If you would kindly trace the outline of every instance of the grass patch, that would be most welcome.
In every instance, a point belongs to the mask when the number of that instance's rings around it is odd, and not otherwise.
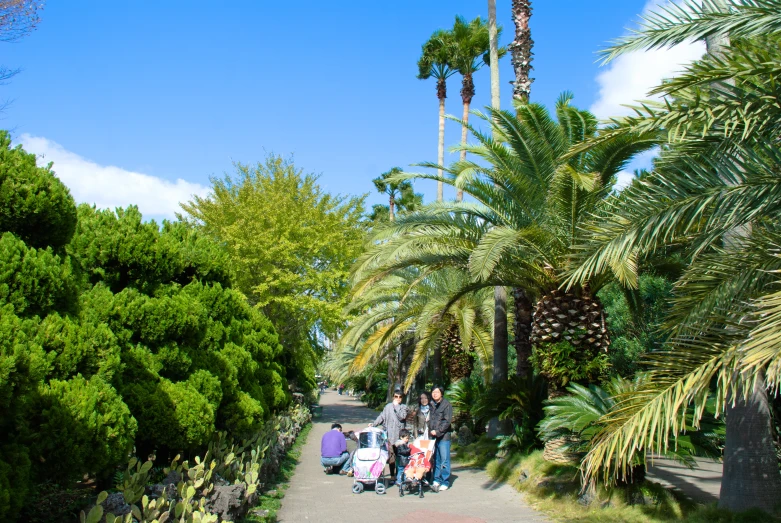
[[[720,523],[781,522],[781,518],[774,518],[759,510],[738,514],[719,509],[714,505],[697,504],[679,493],[652,482],[647,481],[640,485],[606,488],[600,487],[589,497],[581,496],[580,475],[577,467],[557,464],[546,461],[542,458],[542,451],[535,451],[527,455],[511,454],[497,459],[497,442],[484,437],[465,447],[456,448],[456,460],[467,465],[483,468],[494,481],[511,484],[514,488],[525,494],[526,501],[534,508],[544,513],[554,521],[588,523],[633,523],[681,521],[691,523]]]
[[[277,513],[281,507],[281,501],[284,496],[285,491],[289,486],[289,482],[294,473],[303,449],[309,434],[313,428],[313,424],[309,423],[300,432],[295,442],[282,461],[278,474],[260,496],[255,506],[250,510],[250,514],[241,523],[272,523],[277,521],[276,517]],[[267,515],[263,517],[251,513],[258,509],[267,511]]]

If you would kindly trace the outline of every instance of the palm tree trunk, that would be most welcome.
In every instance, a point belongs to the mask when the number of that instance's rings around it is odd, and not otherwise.
[[[463,110],[462,121],[463,119],[461,138],[462,143],[466,143],[467,139],[468,131],[467,126],[469,114],[470,102],[463,102]],[[456,201],[461,202],[463,199],[463,190],[457,189],[456,197]],[[464,161],[466,158],[466,151],[461,149],[460,154],[460,161]]]
[[[444,149],[445,117],[446,82],[444,79],[443,79],[438,80],[437,93],[439,101],[439,119],[438,142],[438,163],[440,166],[444,165]],[[439,202],[443,201],[443,182],[438,180],[437,187],[437,201]],[[438,169],[438,175],[441,179],[443,175],[443,169]]]
[[[474,82],[471,72],[463,75],[461,94],[463,103],[462,128],[461,141],[463,145],[467,142],[468,132],[467,128],[471,101],[475,93]],[[463,191],[458,188],[456,199],[459,202],[463,200]],[[466,158],[466,151],[461,149],[460,156],[460,160],[463,162]]]
[[[781,478],[774,446],[771,417],[764,377],[761,375],[748,398],[737,397],[734,405],[728,405],[725,418],[726,428],[726,442],[723,459],[723,471],[720,494],[719,507],[735,512],[756,508],[771,512],[778,503],[781,495]]]
[[[515,334],[514,342],[517,357],[516,368],[516,374],[521,377],[527,377],[531,374],[532,370],[530,359],[532,354],[531,334],[532,330],[533,312],[533,304],[526,291],[520,288],[514,288],[513,292],[515,316],[514,334]]]
[[[439,101],[439,123],[438,146],[438,163],[440,166],[444,165],[444,148],[445,116],[446,82],[444,79],[439,79],[437,93]],[[441,346],[436,346],[434,353],[434,375],[436,383],[441,383],[442,377],[442,368],[441,364],[442,360]],[[443,181],[437,181],[437,202],[443,202]],[[438,169],[438,175],[441,179],[443,175],[443,169]]]
[[[767,393],[765,386],[764,374],[760,374],[748,398],[737,397],[733,404],[727,404],[725,417],[726,439],[723,460],[723,470],[720,494],[719,506],[734,511],[743,511],[753,508],[759,508],[771,513],[781,497],[781,478],[773,441],[773,430]],[[709,54],[719,56],[730,46],[729,34],[718,33],[706,38],[706,46]],[[740,228],[727,235],[724,242],[727,248],[740,248],[741,238],[750,235],[748,228]],[[710,5],[714,10],[727,11],[726,0],[714,0]]]
[[[498,46],[498,30],[496,22],[496,0],[488,0],[488,14],[489,36],[489,49],[491,92],[491,106],[495,109],[500,109],[500,83],[498,61],[499,63]]]
[[[508,332],[506,303],[507,299],[506,289],[503,287],[494,287],[494,298],[495,302],[494,311],[493,367],[492,383],[497,384],[508,379]],[[509,434],[511,429],[509,420],[502,422],[497,418],[492,418],[489,422],[489,426],[488,433],[489,437],[494,437],[500,434]]]
[[[433,357],[433,381],[435,385],[442,385],[443,380],[442,353],[442,347],[440,343],[435,349]]]
[[[391,196],[389,200],[389,220],[392,222],[396,221],[395,220],[395,215],[394,211],[395,205],[395,200],[393,196]]]
[[[506,291],[504,287],[494,287],[494,295],[495,305],[493,351],[493,383],[497,383],[507,378],[507,346],[508,340],[506,302]],[[498,35],[496,19],[496,5],[495,0],[488,0],[489,46],[489,55],[491,74],[491,104],[493,109],[500,110],[499,59],[498,54]],[[492,418],[489,424],[489,436],[494,437],[500,430],[500,424],[498,418]]]
[[[533,57],[532,48],[534,44],[529,27],[529,20],[532,14],[531,0],[512,0],[511,12],[515,27],[515,39],[508,47],[511,54],[511,59],[515,73],[515,80],[513,84],[513,99],[523,103],[528,103],[531,85],[534,79],[529,76],[532,69],[531,62]]]

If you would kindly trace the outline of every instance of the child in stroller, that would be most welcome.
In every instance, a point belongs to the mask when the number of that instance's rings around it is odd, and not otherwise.
[[[400,439],[396,444],[396,453],[398,462],[397,483],[399,486],[399,495],[403,498],[405,490],[411,494],[417,487],[419,497],[423,498],[423,477],[431,468],[431,464],[428,456],[430,449],[426,447],[416,440],[417,446],[415,443],[409,444],[409,431],[403,428],[400,432]]]

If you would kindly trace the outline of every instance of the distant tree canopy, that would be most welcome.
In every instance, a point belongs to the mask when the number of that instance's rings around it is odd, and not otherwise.
[[[282,343],[296,360],[287,365],[288,379],[294,379],[302,386],[311,387],[316,354],[321,336],[332,338],[344,327],[344,308],[347,303],[348,277],[351,265],[361,252],[365,234],[362,218],[364,213],[364,197],[341,197],[328,194],[318,185],[316,176],[304,173],[288,160],[272,155],[262,163],[252,166],[237,164],[235,175],[212,180],[212,193],[206,198],[197,197],[182,207],[203,230],[227,249],[232,276],[237,288],[276,325]]]

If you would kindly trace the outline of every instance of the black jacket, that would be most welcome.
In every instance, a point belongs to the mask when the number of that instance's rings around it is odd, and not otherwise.
[[[395,446],[395,452],[396,456],[397,466],[405,467],[409,463],[409,459],[411,452],[409,444],[401,442],[397,442]]]
[[[430,416],[429,423],[429,430],[436,430],[436,440],[440,439],[448,441],[451,439],[451,426],[453,414],[452,404],[447,399],[443,397],[433,410]]]

